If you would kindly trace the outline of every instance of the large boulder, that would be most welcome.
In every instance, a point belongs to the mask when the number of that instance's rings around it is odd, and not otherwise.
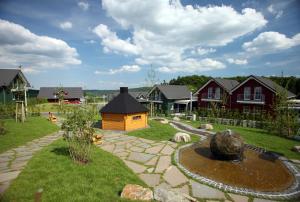
[[[191,138],[189,134],[181,132],[179,132],[175,134],[173,138],[173,141],[178,142],[187,142],[191,141]]]
[[[173,120],[176,121],[180,121],[180,118],[175,116],[174,118],[173,116]]]
[[[124,198],[132,200],[149,201],[153,199],[153,193],[151,189],[142,187],[143,186],[132,184],[127,184],[123,189],[123,190],[121,194],[121,198]]]
[[[300,145],[297,145],[293,147],[292,150],[292,151],[300,153]]]
[[[209,130],[213,130],[213,126],[210,124],[201,124],[201,129]]]
[[[182,193],[169,189],[160,187],[156,187],[154,190],[154,199],[158,201],[165,202],[193,202],[197,201],[197,200],[188,195]]]
[[[230,130],[226,130],[226,131],[219,132],[212,136],[210,143],[210,149],[213,155],[217,158],[223,160],[243,160],[244,143],[240,135]]]

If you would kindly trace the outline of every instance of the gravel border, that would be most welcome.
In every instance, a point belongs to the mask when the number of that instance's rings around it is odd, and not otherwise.
[[[298,168],[291,162],[287,158],[283,157],[271,152],[269,152],[264,149],[251,145],[246,145],[247,148],[255,151],[259,153],[263,153],[267,152],[272,154],[278,157],[294,176],[295,180],[294,184],[286,190],[282,192],[261,192],[248,189],[240,187],[236,187],[224,184],[220,182],[215,181],[200,175],[191,172],[182,165],[179,161],[179,152],[180,150],[193,145],[194,143],[190,144],[184,145],[178,148],[175,152],[174,159],[176,164],[185,174],[198,181],[204,184],[208,185],[226,192],[229,192],[237,194],[242,195],[252,196],[260,198],[280,200],[294,199],[300,196],[300,172]]]

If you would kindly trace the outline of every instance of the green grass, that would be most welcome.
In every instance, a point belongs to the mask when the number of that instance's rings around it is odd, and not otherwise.
[[[300,159],[300,154],[295,152],[291,151],[291,148],[296,145],[300,145],[300,141],[292,140],[277,136],[270,134],[264,130],[262,129],[251,128],[245,127],[233,126],[218,124],[213,124],[214,130],[215,132],[220,131],[228,129],[231,129],[237,132],[242,136],[246,143],[250,144],[267,149],[267,150],[279,153],[291,159]],[[185,122],[187,121],[184,122],[191,125],[194,127],[199,127],[201,122],[197,121]]]
[[[154,120],[148,120],[149,128],[138,130],[132,131],[127,133],[127,135],[144,138],[147,139],[158,141],[166,141],[172,139],[174,136],[178,131],[168,124],[163,124],[158,121]],[[199,137],[195,135],[191,135],[191,139],[193,143],[194,142],[199,141]]]
[[[4,120],[5,124],[5,129],[7,130],[6,134],[2,135],[0,135],[0,153],[1,153],[12,148],[14,148],[25,144],[25,143],[37,138],[41,137],[59,130],[57,129],[60,129],[56,125],[49,122],[46,118],[40,117],[30,117],[23,123],[19,123],[21,122],[16,123],[14,119],[8,119]]]
[[[120,159],[107,152],[95,147],[92,148],[92,161],[86,165],[80,165],[72,161],[68,154],[67,143],[61,139],[46,147],[46,148],[33,157],[22,172],[5,193],[1,201],[20,201],[24,202],[29,201],[33,201],[34,194],[39,188],[43,189],[42,201],[57,201],[61,202],[68,201],[128,201],[126,200],[122,200],[119,196],[123,188],[127,184],[138,184],[147,187]]]

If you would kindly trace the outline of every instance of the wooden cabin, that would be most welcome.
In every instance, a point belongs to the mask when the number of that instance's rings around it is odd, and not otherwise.
[[[100,111],[102,118],[102,129],[107,130],[121,130],[128,131],[147,127],[148,123],[148,109],[141,104],[133,97],[128,93],[128,87],[120,87],[120,94],[117,96],[106,105]]]

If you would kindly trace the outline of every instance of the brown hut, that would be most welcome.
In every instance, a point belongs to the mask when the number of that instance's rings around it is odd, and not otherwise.
[[[102,129],[107,130],[123,130],[128,131],[147,127],[147,119],[148,109],[141,104],[134,98],[128,93],[128,87],[120,87],[120,94],[117,96],[106,105],[100,111],[102,118]]]

